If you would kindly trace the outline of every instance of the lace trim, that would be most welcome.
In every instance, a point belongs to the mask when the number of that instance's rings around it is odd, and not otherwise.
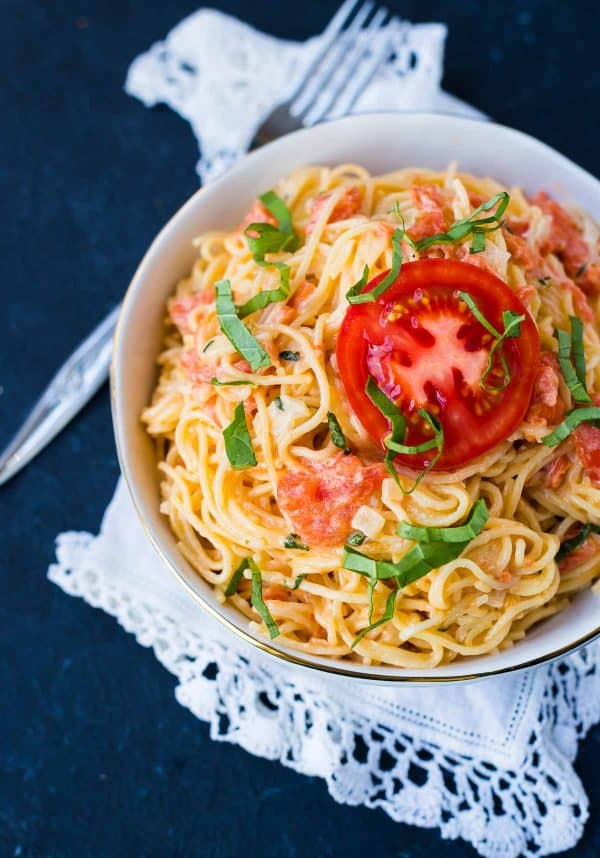
[[[276,39],[216,10],[203,9],[185,18],[167,36],[133,61],[128,72],[124,90],[150,107],[164,102],[190,122],[200,148],[200,157],[196,168],[203,184],[227,170],[249,146],[256,129],[276,104],[282,101],[293,83],[311,61],[319,45],[319,37],[302,44]],[[377,77],[359,97],[353,109],[357,112],[384,109],[425,109],[434,107],[442,74],[443,51],[446,28],[438,24],[409,25],[395,20],[383,33],[368,39],[393,39],[394,52]],[[328,115],[338,115],[335,106]]]
[[[214,640],[206,640],[176,624],[167,614],[119,589],[89,565],[88,550],[94,538],[90,533],[62,533],[57,542],[57,562],[50,567],[48,577],[70,595],[78,596],[110,614],[144,646],[151,647],[159,661],[177,677],[176,699],[209,725],[212,739],[235,743],[254,754],[275,760],[303,774],[323,776],[334,799],[342,803],[382,808],[394,820],[425,827],[439,827],[443,838],[464,838],[486,858],[532,858],[565,850],[578,842],[588,815],[588,800],[572,765],[579,741],[600,717],[600,649],[596,644],[548,667],[547,689],[520,769],[502,769],[477,756],[448,754],[441,747],[405,733],[400,733],[383,723],[366,725],[359,711],[344,709],[322,695],[304,696],[293,683],[270,672]]]

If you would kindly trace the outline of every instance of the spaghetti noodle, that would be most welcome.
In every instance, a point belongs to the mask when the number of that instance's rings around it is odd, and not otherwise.
[[[513,645],[534,624],[564,608],[572,594],[590,585],[600,573],[600,542],[592,527],[576,547],[565,553],[584,524],[600,525],[600,431],[590,418],[552,447],[543,442],[578,405],[564,372],[582,370],[572,318],[581,319],[585,376],[581,382],[592,408],[600,383],[598,227],[584,213],[564,208],[542,193],[529,200],[518,188],[508,191],[492,179],[459,173],[454,166],[441,173],[411,168],[376,177],[354,164],[334,168],[308,167],[294,172],[253,206],[243,224],[228,232],[209,232],[197,238],[198,261],[170,298],[157,388],[142,418],[157,444],[163,506],[184,557],[214,589],[220,601],[230,600],[259,634],[277,636],[288,647],[308,653],[401,667],[429,667]],[[507,395],[523,374],[533,373],[524,418],[490,447],[443,470],[452,434],[432,399],[418,439],[398,408],[397,392],[377,378],[376,348],[370,350],[368,369],[398,417],[401,456],[374,433],[349,388],[338,340],[347,330],[349,313],[370,312],[360,297],[400,261],[402,279],[425,260],[451,261],[476,274],[497,276],[516,298],[508,332],[492,325],[496,338],[481,329],[460,379],[487,391],[477,425],[494,427],[514,398]],[[538,352],[527,368],[514,362],[532,319]],[[571,333],[573,350],[559,365],[556,329]],[[406,558],[415,548],[439,566],[410,566]],[[459,304],[467,325],[480,325],[468,302]],[[475,508],[485,514],[478,531],[466,528]],[[428,360],[441,355],[440,374],[452,356],[441,345]],[[505,354],[509,375],[492,374]],[[396,362],[401,378],[417,371]],[[484,358],[497,342],[486,373]],[[507,209],[493,220],[505,198]],[[484,305],[471,298],[476,313]]]

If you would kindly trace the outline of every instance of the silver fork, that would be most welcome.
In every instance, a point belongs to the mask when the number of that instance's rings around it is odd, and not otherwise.
[[[314,124],[323,118],[334,108],[337,115],[348,112],[355,101],[393,49],[392,38],[397,35],[399,22],[395,19],[383,30],[390,13],[384,8],[376,8],[372,0],[345,0],[323,33],[317,52],[294,85],[286,101],[278,106],[261,125],[255,137],[258,142],[264,142],[304,126]],[[63,364],[49,384],[23,425],[0,455],[0,486],[12,477],[48,444],[84,406],[109,375],[112,340],[119,310],[117,306]]]
[[[371,0],[357,3],[357,0],[346,0],[334,16],[321,36],[321,42],[315,55],[299,77],[285,101],[277,106],[262,123],[255,135],[255,141],[262,143],[303,127],[313,125],[321,120],[335,107],[338,114],[347,113],[379,68],[388,58],[392,52],[391,36],[373,38],[390,23],[390,14],[385,7],[377,8]]]

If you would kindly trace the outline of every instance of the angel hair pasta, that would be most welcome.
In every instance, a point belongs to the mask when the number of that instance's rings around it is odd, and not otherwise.
[[[426,668],[513,645],[537,622],[562,609],[574,592],[591,585],[600,572],[600,346],[596,323],[600,285],[597,225],[583,212],[560,205],[543,191],[530,198],[489,178],[412,168],[374,177],[358,165],[300,168],[257,199],[242,223],[197,237],[197,261],[169,301],[158,385],[142,419],[157,443],[163,506],[183,556],[214,589],[246,616],[252,629],[305,653],[400,667]]]

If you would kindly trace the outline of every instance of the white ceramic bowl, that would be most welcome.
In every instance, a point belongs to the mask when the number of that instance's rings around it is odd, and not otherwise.
[[[171,571],[205,609],[236,633],[275,657],[313,669],[386,684],[391,682],[422,683],[461,681],[517,670],[557,657],[600,636],[598,596],[588,590],[579,594],[566,610],[531,630],[524,640],[506,651],[459,661],[427,671],[368,666],[298,653],[275,641],[268,642],[249,633],[247,620],[230,605],[219,605],[212,590],[179,553],[165,517],[159,513],[159,493],[154,448],[138,417],[149,400],[156,381],[155,359],[161,343],[164,306],[177,281],[189,271],[196,255],[191,241],[197,234],[210,229],[229,229],[239,222],[255,197],[297,167],[312,163],[333,165],[348,162],[361,164],[376,174],[410,165],[441,169],[455,159],[461,168],[480,175],[491,175],[508,186],[519,185],[532,193],[542,188],[564,201],[577,203],[600,221],[600,183],[572,162],[532,137],[497,124],[436,114],[379,114],[348,117],[289,135],[245,157],[220,180],[196,193],[163,228],[143,259],[128,289],[116,336],[112,375],[113,419],[121,466],[134,502],[151,541]]]

